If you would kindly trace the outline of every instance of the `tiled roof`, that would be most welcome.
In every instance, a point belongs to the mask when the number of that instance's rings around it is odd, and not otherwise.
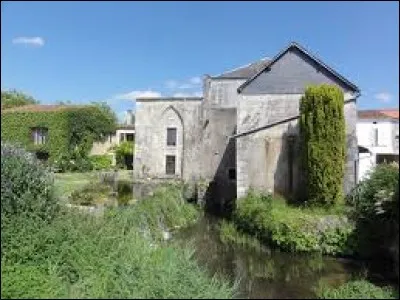
[[[250,64],[228,71],[217,76],[214,78],[242,78],[246,79],[250,78],[256,74],[264,68],[270,61],[270,59],[265,58]]]
[[[399,109],[382,109],[380,110],[364,110],[358,111],[358,118],[361,119],[399,119]]]
[[[51,112],[63,110],[68,109],[75,109],[85,107],[84,105],[26,105],[22,106],[14,107],[6,109],[5,109],[0,112],[6,112]]]

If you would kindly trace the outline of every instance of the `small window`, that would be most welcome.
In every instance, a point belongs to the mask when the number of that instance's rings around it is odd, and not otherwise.
[[[228,178],[231,180],[236,180],[236,169],[234,168],[230,168],[228,171]]]
[[[177,129],[175,128],[167,128],[167,146],[176,146],[177,134]]]
[[[126,134],[126,140],[129,141],[134,141],[134,134],[130,133],[131,134]]]
[[[36,128],[32,128],[32,140],[35,145],[41,145],[46,143],[48,134],[48,129],[43,127],[38,127]]]
[[[120,133],[120,142],[124,142],[125,140],[125,134],[124,133]]]
[[[166,174],[169,175],[173,175],[175,174],[176,160],[174,155],[167,155],[166,158]]]

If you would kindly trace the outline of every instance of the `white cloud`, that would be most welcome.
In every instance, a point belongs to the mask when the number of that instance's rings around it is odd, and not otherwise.
[[[142,91],[138,90],[136,91],[132,91],[124,94],[120,94],[113,97],[114,99],[129,100],[135,100],[138,98],[150,98],[161,97],[161,93],[154,91],[150,90]]]
[[[392,95],[390,93],[386,92],[382,92],[377,94],[376,93],[375,98],[381,102],[386,103],[390,102],[392,98]]]
[[[186,93],[182,93],[178,92],[178,93],[173,94],[173,97],[200,97],[202,96],[202,92],[198,92]]]
[[[44,46],[45,42],[43,38],[41,37],[17,37],[12,40],[13,45],[14,44],[23,44],[27,45],[40,47]]]

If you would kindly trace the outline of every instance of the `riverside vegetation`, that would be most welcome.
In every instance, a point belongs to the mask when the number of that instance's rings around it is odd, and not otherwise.
[[[163,244],[160,237],[160,222],[167,227],[185,226],[195,221],[199,214],[195,207],[184,202],[181,197],[177,186],[167,186],[153,195],[151,200],[141,202],[129,209],[108,209],[103,217],[93,216],[62,208],[54,194],[52,176],[33,157],[23,150],[2,143],[1,150],[1,251],[2,255],[1,282],[1,298],[101,298],[105,297],[114,298],[232,298],[234,291],[232,285],[222,279],[212,278],[192,259],[192,251]]]

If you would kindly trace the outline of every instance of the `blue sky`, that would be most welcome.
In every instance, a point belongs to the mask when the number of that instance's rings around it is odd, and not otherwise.
[[[134,98],[139,95],[199,95],[201,91],[201,76],[205,74],[215,75],[227,70],[255,61],[263,57],[272,57],[292,41],[297,41],[337,71],[359,86],[362,92],[358,105],[360,109],[386,107],[398,107],[399,87],[399,2],[178,2],[7,2],[1,1],[1,90],[15,88],[31,95],[45,104],[60,101],[70,101],[74,103],[84,103],[92,101],[107,101],[118,114],[129,108],[134,108]]]

